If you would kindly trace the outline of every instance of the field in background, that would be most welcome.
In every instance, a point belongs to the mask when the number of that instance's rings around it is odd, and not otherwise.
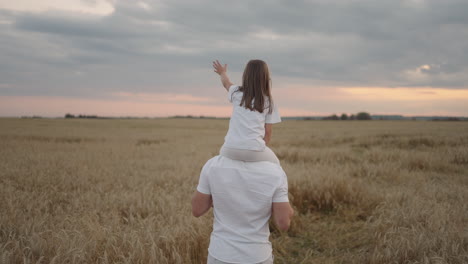
[[[191,216],[190,200],[197,183],[200,169],[208,159],[217,154],[227,130],[228,120],[164,119],[147,120],[25,119],[0,119],[0,263],[205,263],[212,223],[212,212],[198,219]],[[275,263],[468,263],[468,122],[354,121],[287,121],[274,126],[271,148],[276,152],[288,177],[291,201],[297,212],[288,234],[280,234],[271,224]]]

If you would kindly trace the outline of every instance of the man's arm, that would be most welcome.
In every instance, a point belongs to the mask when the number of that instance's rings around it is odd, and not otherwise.
[[[196,191],[193,196],[192,201],[192,212],[193,216],[198,217],[202,216],[203,215],[211,208],[213,204],[212,197],[211,195],[202,193],[198,191]]]
[[[278,228],[282,231],[286,231],[289,229],[292,216],[294,215],[294,212],[289,202],[274,202],[272,205],[272,215],[274,219],[274,221]]]
[[[214,63],[213,64],[214,72],[218,73],[220,76],[222,84],[227,91],[229,91],[229,87],[233,85],[233,84],[229,79],[228,75],[227,74],[227,64],[221,65],[219,61],[217,60],[212,62]]]
[[[267,145],[268,145],[271,139],[272,131],[272,124],[265,123],[265,133],[264,140],[266,144]]]

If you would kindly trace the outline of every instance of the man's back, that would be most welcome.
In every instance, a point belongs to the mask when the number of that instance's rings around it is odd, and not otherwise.
[[[271,244],[268,239],[270,234],[268,222],[271,216],[272,202],[288,202],[287,177],[280,165],[269,162],[245,162],[233,160],[218,155],[206,163],[202,170],[197,190],[202,193],[212,195],[214,211],[214,221],[209,250],[210,255],[221,261],[235,263],[254,263],[261,262],[272,256]]]

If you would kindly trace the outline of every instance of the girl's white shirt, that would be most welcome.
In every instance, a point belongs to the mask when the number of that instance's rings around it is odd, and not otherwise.
[[[228,95],[228,99],[233,105],[233,111],[230,120],[229,129],[225,138],[224,146],[229,148],[244,149],[258,151],[263,151],[266,145],[264,140],[265,132],[265,123],[272,124],[281,122],[281,118],[275,103],[271,114],[268,114],[269,110],[268,108],[269,104],[268,100],[266,100],[265,110],[261,113],[257,111],[252,111],[240,105],[241,99],[242,101],[243,92],[239,91],[239,86],[235,85],[229,86]]]

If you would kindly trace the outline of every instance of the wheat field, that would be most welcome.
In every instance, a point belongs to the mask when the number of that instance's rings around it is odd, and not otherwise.
[[[207,251],[212,224],[212,211],[200,218],[191,217],[190,199],[196,187],[200,170],[207,160],[218,153],[228,126],[228,120],[190,119],[24,119],[3,118],[0,122],[0,263],[206,263]],[[468,263],[468,122],[356,121],[296,121],[290,120],[274,126],[271,147],[277,154],[288,176],[290,199],[296,212],[289,232],[281,233],[271,224],[275,263]]]

